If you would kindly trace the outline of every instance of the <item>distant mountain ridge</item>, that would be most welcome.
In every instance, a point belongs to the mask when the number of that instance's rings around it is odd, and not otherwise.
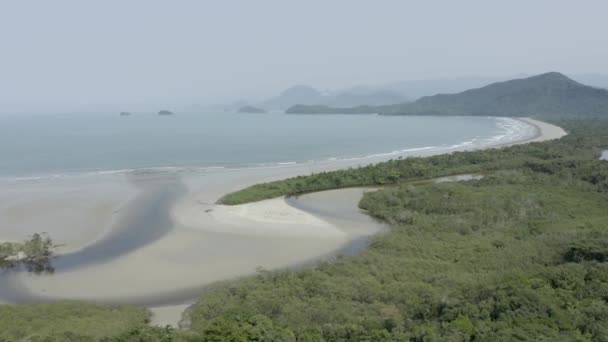
[[[285,90],[279,96],[260,103],[257,107],[264,108],[270,110],[284,110],[297,104],[310,105],[319,105],[343,107],[347,107],[363,105],[370,105],[374,106],[392,104],[406,101],[407,99],[404,95],[392,90],[380,88],[362,87],[357,87],[339,91],[329,92],[322,92],[312,87],[303,85],[296,85]]]
[[[411,80],[402,81],[392,83],[385,86],[386,88],[406,95],[413,100],[417,100],[423,97],[437,94],[458,93],[470,89],[482,87],[489,84],[515,78],[527,77],[529,75],[521,76],[513,76],[509,77],[484,77],[480,76],[476,77],[472,76],[467,77]]]
[[[584,85],[573,80],[558,72],[551,72],[525,78],[493,83],[483,87],[469,90],[455,94],[441,94],[423,97],[414,102],[382,106],[362,106],[347,108],[335,108],[327,106],[306,106],[300,105],[289,108],[286,112],[308,114],[334,113],[355,114],[367,112],[388,115],[471,115],[494,116],[522,116],[541,115],[564,116],[574,115],[579,116],[608,116],[608,90]]]
[[[302,104],[306,104],[310,105],[319,104],[323,96],[321,92],[312,87],[304,85],[295,85],[285,90],[275,97],[260,103],[258,106],[262,108],[269,109],[282,110],[299,103]]]

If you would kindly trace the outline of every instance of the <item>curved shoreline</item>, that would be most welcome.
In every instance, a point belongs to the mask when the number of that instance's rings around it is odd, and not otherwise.
[[[508,146],[513,145],[529,143],[534,142],[539,142],[551,140],[558,139],[568,134],[564,129],[558,126],[551,124],[538,120],[530,118],[517,118],[537,128],[537,132],[538,132],[536,136],[529,139],[518,142],[513,143]]]
[[[558,139],[567,134],[562,128],[551,124],[529,118],[521,118],[520,120],[536,128],[536,134],[523,140],[500,145],[496,145],[488,148],[497,148],[520,144]],[[152,307],[148,307],[154,314],[152,324],[160,325],[164,325],[168,324],[176,326],[181,318],[182,313],[189,305],[182,303],[177,304]],[[373,232],[368,231],[369,234],[362,234],[359,238],[350,240],[350,242],[345,244],[340,250],[333,251],[330,255],[334,255],[341,253],[348,255],[354,255],[365,249],[369,241],[369,236],[382,231],[382,226],[376,226],[377,230]],[[326,219],[331,219],[332,213],[327,211],[323,206],[319,207],[314,207],[314,203],[280,197],[286,204],[313,215]],[[349,193],[346,196],[342,195],[342,202],[346,199],[353,202],[349,204],[359,212],[357,204],[365,188],[349,188],[345,189],[330,190],[309,194],[300,197],[316,197],[317,202],[319,195],[332,193],[336,194],[353,191],[362,193],[355,194]],[[271,199],[257,202],[232,206],[241,208],[254,207],[261,203],[272,201],[276,201],[279,199]],[[366,215],[362,214],[364,217],[363,221],[368,223],[373,219]],[[320,260],[316,258],[311,261]],[[278,207],[276,211],[281,211]]]
[[[101,176],[129,176],[133,174],[143,174],[148,175],[174,173],[187,175],[191,173],[206,172],[215,172],[256,169],[270,169],[317,164],[324,165],[334,163],[354,163],[358,165],[378,162],[389,159],[412,155],[416,156],[438,153],[448,153],[453,151],[466,150],[470,148],[489,148],[512,145],[513,141],[497,142],[492,141],[496,136],[486,139],[487,143],[478,147],[471,146],[472,141],[468,141],[460,142],[454,145],[438,145],[400,149],[398,148],[392,151],[380,152],[370,154],[349,156],[344,157],[338,156],[319,159],[275,162],[263,162],[251,164],[235,165],[214,165],[202,166],[190,165],[174,166],[170,165],[136,168],[71,171],[65,173],[33,175],[22,177],[14,177],[0,176],[0,182],[34,182],[50,180],[90,179]],[[482,117],[498,120],[522,121],[536,127],[536,124],[527,121],[536,121],[528,118],[512,117]],[[531,137],[516,141],[522,142],[534,138]],[[470,116],[461,116],[466,119]],[[475,137],[474,141],[480,140]],[[426,118],[434,116],[423,116]],[[440,119],[446,117],[435,117]],[[539,135],[537,131],[535,137]],[[454,118],[459,116],[451,116]]]
[[[221,170],[224,172],[204,174],[200,179],[186,175],[182,180],[190,192],[178,199],[171,209],[171,216],[176,225],[172,230],[111,262],[46,277],[19,276],[23,291],[29,292],[39,299],[51,300],[65,298],[87,299],[111,303],[128,303],[148,306],[152,305],[183,304],[185,299],[191,298],[203,288],[216,282],[254,273],[258,265],[270,269],[288,267],[324,256],[334,254],[346,245],[369,233],[364,230],[347,233],[335,223],[330,223],[314,214],[290,205],[284,200],[270,202],[246,204],[236,209],[214,204],[216,200],[228,192],[261,182],[379,162],[396,156],[384,155],[379,157],[355,160],[330,161],[325,163],[286,165],[272,168]],[[527,123],[536,126],[537,134],[522,141],[513,142],[508,145],[535,141],[542,141],[561,137],[565,132],[556,126],[530,119]],[[111,289],[104,287],[108,280],[117,288]],[[431,155],[433,151],[423,151],[415,155]],[[471,146],[465,146],[454,150],[468,150]],[[235,251],[217,249],[219,245]],[[495,148],[503,145],[492,145],[484,148]],[[201,277],[197,272],[208,272]],[[152,266],[145,274],[140,272]],[[212,265],[200,265],[206,261]],[[441,151],[448,154],[453,150]],[[310,230],[311,224],[317,228]],[[175,255],[178,249],[181,256]],[[223,262],[223,267],[216,267]],[[127,283],[131,288],[126,290]]]

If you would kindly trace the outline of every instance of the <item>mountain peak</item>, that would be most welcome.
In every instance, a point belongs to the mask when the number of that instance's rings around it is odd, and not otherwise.
[[[297,108],[297,110],[308,113],[322,111],[323,113],[340,112],[357,113],[361,112],[397,115],[471,115],[494,116],[531,116],[540,115],[570,117],[574,116],[597,117],[608,115],[608,90],[590,87],[579,83],[558,72],[549,72],[531,77],[498,82],[481,87],[454,94],[440,94],[432,96],[423,97],[414,102],[394,105],[369,108],[334,109],[330,108]]]
[[[558,81],[563,82],[576,83],[576,82],[560,72],[552,71],[553,72],[549,72],[529,77],[528,80],[536,80],[554,82]]]

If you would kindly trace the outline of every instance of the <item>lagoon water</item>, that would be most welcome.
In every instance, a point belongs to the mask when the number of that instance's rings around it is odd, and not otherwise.
[[[430,149],[446,149],[468,145],[480,145],[521,139],[521,134],[531,134],[521,128],[528,126],[517,120],[501,118],[476,117],[387,117],[372,115],[292,115],[270,114],[264,115],[220,113],[216,114],[179,114],[172,116],[159,116],[152,114],[136,114],[126,117],[111,114],[83,115],[70,114],[44,115],[18,115],[0,117],[0,178],[32,178],[109,172],[151,168],[190,168],[245,167],[362,157],[386,153],[394,153]]]

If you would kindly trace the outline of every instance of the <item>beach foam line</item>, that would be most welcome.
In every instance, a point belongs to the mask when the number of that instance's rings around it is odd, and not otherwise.
[[[481,139],[477,137],[457,144],[415,147],[395,150],[388,152],[374,153],[366,155],[347,157],[330,157],[323,159],[300,161],[289,161],[267,162],[248,164],[222,165],[199,166],[195,165],[177,166],[162,166],[118,169],[112,170],[76,170],[72,172],[58,173],[46,175],[39,175],[12,177],[0,177],[0,182],[31,182],[51,180],[58,180],[68,178],[86,178],[104,176],[111,177],[115,176],[120,177],[131,174],[141,174],[168,173],[175,174],[205,172],[214,172],[226,170],[270,169],[297,166],[304,164],[321,164],[337,162],[379,159],[385,157],[406,157],[418,152],[450,152],[454,150],[473,148],[473,149],[486,148],[493,146],[506,145],[528,140],[539,134],[535,125],[524,120],[505,117],[490,117],[496,120],[498,130],[495,135],[489,138]]]

